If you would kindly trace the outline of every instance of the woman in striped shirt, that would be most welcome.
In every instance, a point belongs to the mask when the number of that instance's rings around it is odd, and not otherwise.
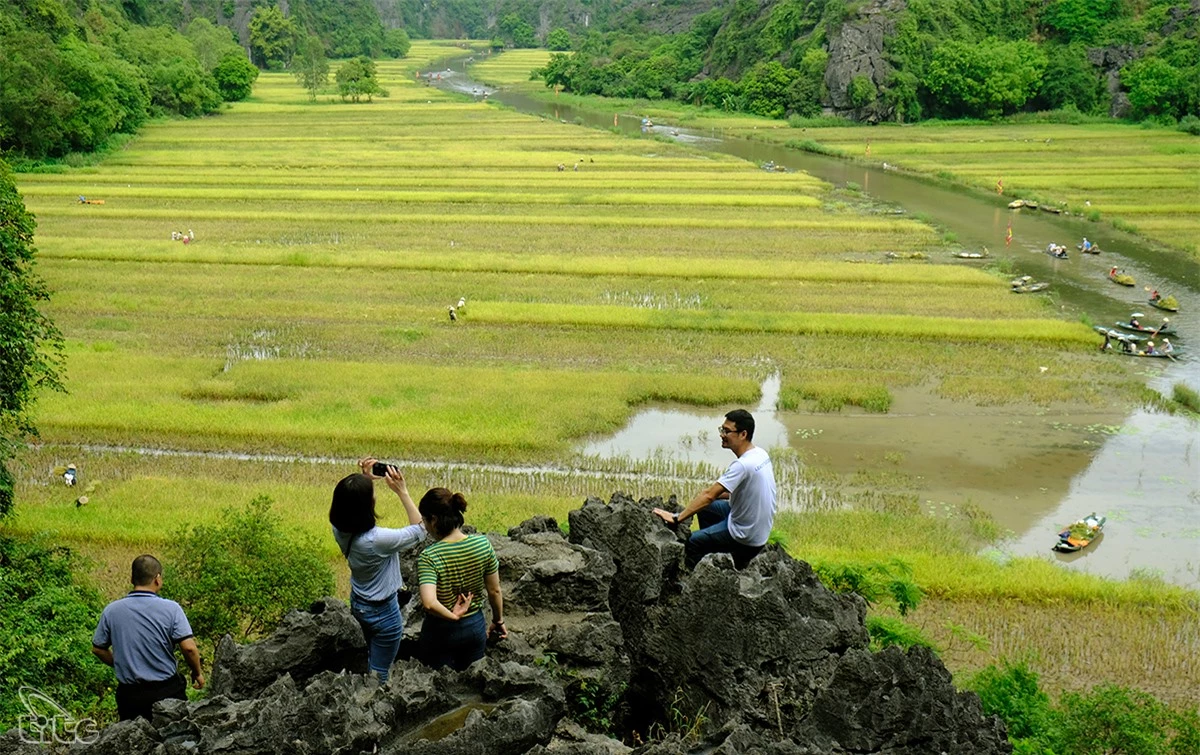
[[[446,666],[459,670],[484,657],[487,639],[482,598],[486,592],[492,613],[491,633],[498,641],[507,637],[503,616],[503,602],[498,570],[498,560],[488,539],[480,534],[465,535],[462,530],[467,503],[464,497],[445,488],[433,488],[423,496],[418,507],[426,529],[438,541],[426,547],[417,560],[421,600],[426,612],[420,638],[422,656],[425,663],[435,668]],[[470,603],[464,614],[460,607],[463,601]]]

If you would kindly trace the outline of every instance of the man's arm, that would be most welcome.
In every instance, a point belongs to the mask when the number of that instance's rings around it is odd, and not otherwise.
[[[92,653],[100,660],[107,665],[112,666],[114,665],[114,659],[113,654],[110,648],[104,648],[93,645],[92,648]]]
[[[205,679],[202,670],[199,650],[193,637],[189,637],[179,641],[180,648],[191,671],[191,675],[193,687],[197,689],[202,689],[205,685]]]
[[[653,512],[668,523],[672,524],[684,520],[710,505],[719,498],[728,497],[729,492],[721,483],[716,482],[696,495],[678,516],[663,509],[655,508]]]

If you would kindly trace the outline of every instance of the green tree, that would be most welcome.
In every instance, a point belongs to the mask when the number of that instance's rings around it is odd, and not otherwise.
[[[34,270],[36,252],[33,242],[35,223],[33,216],[27,212],[6,164],[0,160],[0,352],[3,356],[0,360],[0,519],[13,509],[13,479],[6,466],[15,449],[15,444],[25,436],[37,434],[29,413],[39,389],[62,390],[61,377],[63,341],[59,331],[39,307],[49,300],[49,291]]]
[[[940,114],[951,117],[967,116],[993,118],[1018,110],[1038,92],[1047,63],[1046,54],[1030,41],[1003,42],[992,38],[976,43],[949,41],[934,49],[924,83],[936,99]]]
[[[1119,16],[1121,12],[1121,0],[1051,0],[1041,14],[1041,21],[1043,25],[1067,42],[1078,42],[1089,43],[1095,41],[1102,27],[1106,22]]]
[[[515,47],[520,48],[529,48],[538,46],[534,27],[515,13],[509,13],[501,19],[498,25],[503,37]]]
[[[7,730],[17,725],[19,716],[28,714],[18,695],[21,685],[35,686],[76,716],[105,720],[114,719],[113,674],[91,655],[91,638],[104,603],[98,593],[75,578],[81,567],[71,550],[39,540],[26,540],[0,535],[0,648],[0,729]]]
[[[1041,88],[1036,102],[1041,108],[1056,109],[1071,105],[1083,112],[1091,112],[1098,103],[1100,91],[1100,80],[1094,68],[1086,58],[1086,46],[1080,44],[1051,48]]]
[[[182,604],[198,637],[213,641],[228,633],[247,638],[271,632],[289,611],[307,607],[313,600],[332,593],[334,586],[333,574],[316,542],[310,537],[287,531],[282,525],[282,518],[272,511],[271,499],[260,495],[242,509],[226,508],[217,524],[182,528],[173,535],[170,557],[165,561],[168,572],[164,594]]]
[[[374,95],[387,96],[387,92],[381,88],[375,78],[375,63],[368,58],[360,57],[345,62],[338,70],[335,76],[340,96],[345,101],[348,97],[352,102],[359,103],[364,96],[369,103]]]
[[[388,30],[385,34],[383,42],[383,52],[393,58],[402,58],[406,57],[411,47],[411,41],[406,31],[400,28]]]
[[[1120,71],[1121,82],[1128,90],[1128,96],[1136,117],[1144,117],[1156,115],[1176,115],[1176,103],[1181,90],[1181,82],[1178,71],[1166,61],[1156,57],[1147,57],[1131,63]]]
[[[293,73],[299,83],[308,91],[310,101],[315,101],[318,93],[327,83],[330,67],[325,55],[324,46],[320,39],[315,36],[310,35],[302,43],[294,61]]]
[[[222,97],[226,101],[240,101],[245,99],[250,95],[254,83],[259,75],[259,70],[245,56],[241,49],[226,55],[212,72]]]
[[[292,20],[284,16],[277,6],[271,5],[258,7],[251,18],[249,25],[250,40],[253,62],[261,68],[276,69],[287,66],[291,59],[297,37],[297,29]]]
[[[789,90],[797,74],[796,70],[784,68],[777,60],[766,63],[760,63],[751,68],[742,79],[741,86],[746,109],[753,114],[773,118],[783,118],[787,108]]]
[[[230,29],[214,24],[206,18],[200,17],[191,20],[183,35],[191,42],[197,58],[206,71],[212,72],[229,53],[241,53],[242,49]]]
[[[547,35],[546,42],[547,49],[554,51],[566,51],[571,49],[572,43],[569,32],[565,28],[559,27],[554,29]]]

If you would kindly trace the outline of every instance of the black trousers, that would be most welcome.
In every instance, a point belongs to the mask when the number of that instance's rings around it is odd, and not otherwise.
[[[119,683],[116,692],[116,698],[119,720],[125,720],[142,717],[150,720],[153,703],[166,699],[186,699],[186,681],[183,676],[177,673],[172,677],[161,681],[141,682],[130,684]]]

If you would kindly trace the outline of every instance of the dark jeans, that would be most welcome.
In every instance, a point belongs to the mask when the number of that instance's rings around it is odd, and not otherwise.
[[[731,553],[737,569],[742,569],[762,550],[763,546],[750,546],[737,542],[728,531],[728,519],[731,509],[728,500],[718,500],[696,513],[700,529],[690,535],[685,547],[687,568],[692,569],[705,556],[711,553]]]
[[[421,659],[427,665],[433,668],[449,667],[461,671],[485,656],[486,644],[486,626],[483,610],[457,621],[451,621],[432,615],[427,615],[423,623],[420,638]]]
[[[395,595],[381,602],[367,601],[352,593],[351,600],[351,613],[359,622],[369,646],[369,668],[376,673],[381,682],[386,682],[390,668],[395,659],[400,646],[403,630],[403,621]]]
[[[119,720],[126,720],[139,717],[150,719],[154,702],[167,699],[179,699],[186,700],[186,681],[182,675],[178,674],[165,680],[133,683],[131,684],[119,683],[116,692],[116,698]]]

